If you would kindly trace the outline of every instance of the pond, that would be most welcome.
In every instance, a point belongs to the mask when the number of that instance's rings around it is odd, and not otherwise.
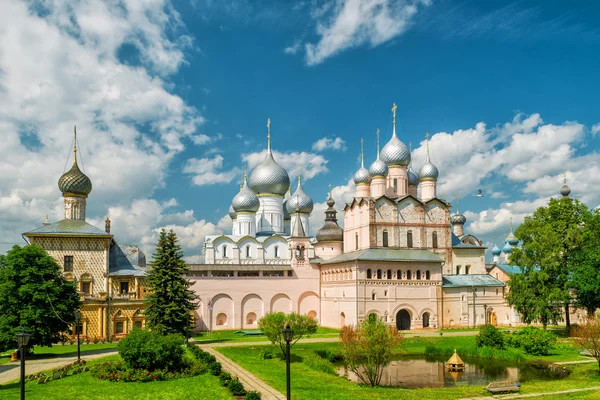
[[[569,371],[563,368],[555,369],[543,364],[535,363],[517,362],[472,358],[464,358],[465,368],[463,372],[449,371],[445,364],[449,356],[438,357],[430,356],[403,356],[394,360],[385,368],[381,382],[381,386],[393,386],[407,388],[445,387],[465,385],[472,386],[484,386],[491,382],[507,380],[525,382],[532,380],[551,380],[560,379],[568,375]],[[350,381],[362,383],[356,374],[348,370],[346,366],[339,363],[337,373],[341,376],[346,376]]]

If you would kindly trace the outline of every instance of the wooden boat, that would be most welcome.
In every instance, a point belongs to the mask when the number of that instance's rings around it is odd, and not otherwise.
[[[491,393],[504,393],[519,392],[521,387],[520,382],[506,381],[499,381],[495,382],[491,382],[486,388],[487,391]]]

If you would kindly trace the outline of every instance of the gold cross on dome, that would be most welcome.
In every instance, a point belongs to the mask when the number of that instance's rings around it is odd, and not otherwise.
[[[566,172],[567,171],[563,172],[564,183],[566,183]]]
[[[396,121],[396,113],[397,107],[396,103],[393,103],[393,106],[391,110],[392,110],[393,116],[393,122],[395,125]]]

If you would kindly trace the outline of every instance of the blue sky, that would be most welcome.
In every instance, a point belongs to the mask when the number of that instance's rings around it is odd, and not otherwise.
[[[391,135],[391,105],[398,104],[398,129],[401,140],[413,143],[416,170],[424,160],[424,133],[430,132],[432,160],[440,168],[439,195],[453,203],[455,195],[461,196],[461,209],[469,219],[466,230],[489,242],[502,240],[512,216],[516,224],[559,191],[565,170],[574,193],[592,207],[600,205],[598,153],[600,71],[600,7],[592,2],[575,2],[568,8],[560,1],[491,2],[354,0],[289,2],[223,1],[125,1],[102,3],[87,1],[42,1],[28,9],[23,2],[12,0],[0,4],[0,22],[10,28],[0,34],[0,86],[0,130],[6,138],[0,146],[0,226],[5,244],[20,242],[20,233],[38,226],[47,213],[53,221],[61,218],[61,199],[56,187],[70,147],[72,125],[77,124],[84,165],[95,187],[88,201],[88,220],[98,225],[109,215],[118,240],[152,247],[161,226],[177,230],[189,260],[198,260],[204,235],[229,230],[225,215],[245,167],[253,168],[266,145],[266,119],[272,118],[273,146],[292,175],[304,166],[305,188],[317,203],[323,203],[330,183],[339,204],[353,191],[349,180],[359,166],[360,138],[365,137],[366,164],[375,157],[375,129],[382,129],[382,146]],[[316,204],[313,227],[321,225],[323,204]],[[481,199],[472,196],[479,187],[487,194]]]

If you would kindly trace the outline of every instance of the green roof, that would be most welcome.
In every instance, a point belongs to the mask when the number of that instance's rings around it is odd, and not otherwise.
[[[442,285],[444,287],[470,287],[475,286],[479,287],[484,286],[488,286],[497,287],[506,286],[505,284],[488,274],[466,274],[462,275],[444,275]]]
[[[350,261],[399,261],[422,262],[427,262],[440,263],[444,261],[440,256],[429,250],[419,249],[400,249],[379,248],[375,249],[369,249],[361,250],[345,253],[328,260],[320,260],[321,265],[333,264]]]
[[[23,234],[26,236],[45,235],[87,235],[111,237],[112,235],[81,220],[64,219],[60,221],[48,224],[44,224],[43,226]]]

